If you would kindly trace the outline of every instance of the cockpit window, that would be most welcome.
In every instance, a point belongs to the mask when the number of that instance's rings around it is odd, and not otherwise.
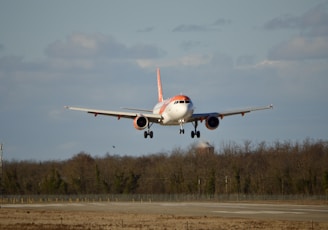
[[[185,103],[188,104],[191,102],[188,100],[181,100],[179,101],[175,101],[174,104],[179,104],[177,103],[183,104]]]

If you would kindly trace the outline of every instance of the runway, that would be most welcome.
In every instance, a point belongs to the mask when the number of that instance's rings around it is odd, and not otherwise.
[[[171,203],[165,202],[94,202],[92,203],[63,203],[41,204],[11,204],[1,205],[2,208],[21,208],[49,210],[61,210],[72,211],[76,210],[81,211],[91,211],[113,213],[146,214],[159,214],[168,215],[191,216],[213,216],[235,218],[240,218],[284,220],[318,222],[328,222],[328,205],[305,205],[283,204],[265,204],[243,203],[219,203],[197,202],[191,202],[185,203],[173,202]]]

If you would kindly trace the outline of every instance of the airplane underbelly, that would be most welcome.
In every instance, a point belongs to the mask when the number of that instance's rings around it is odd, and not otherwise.
[[[163,119],[161,124],[164,125],[180,125],[181,121],[184,123],[188,121],[192,114],[184,114],[184,116],[176,116],[176,114],[175,113],[169,114],[171,113],[164,113],[163,115],[162,113]]]

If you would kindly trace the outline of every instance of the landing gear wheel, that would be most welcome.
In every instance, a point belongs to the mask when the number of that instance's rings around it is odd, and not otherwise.
[[[196,136],[198,138],[200,138],[200,131],[191,131],[191,138],[194,138]]]
[[[196,136],[198,138],[200,138],[200,131],[197,131],[198,122],[196,121],[192,123],[194,127],[195,130],[191,132],[191,138],[194,138]]]
[[[153,131],[150,130],[151,127],[153,123],[149,123],[148,126],[148,127],[147,131],[144,131],[144,138],[148,138],[146,137],[150,136],[148,137],[153,138]]]
[[[179,120],[180,128],[180,134],[184,134],[184,130],[183,125],[185,121],[183,120],[185,119],[181,119]]]
[[[147,130],[149,131],[144,131],[144,138],[147,138],[149,136],[151,138],[153,138],[153,131]]]

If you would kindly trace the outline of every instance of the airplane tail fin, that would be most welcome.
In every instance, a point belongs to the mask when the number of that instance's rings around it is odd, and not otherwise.
[[[161,69],[157,68],[157,77],[158,93],[158,102],[162,102],[163,101],[163,97],[162,86],[160,74],[160,70]]]

